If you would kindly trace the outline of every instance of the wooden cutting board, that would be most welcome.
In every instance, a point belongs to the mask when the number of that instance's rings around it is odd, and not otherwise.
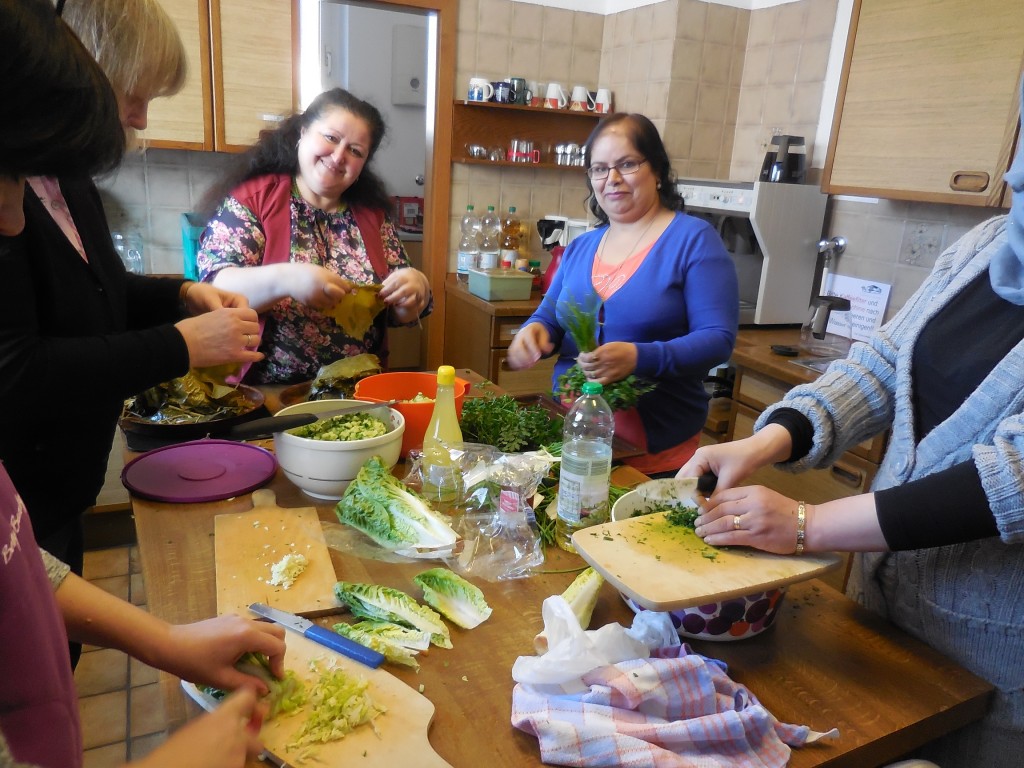
[[[293,632],[287,632],[285,665],[310,686],[316,675],[309,670],[309,661],[320,658],[343,669],[349,674],[367,679],[369,685],[368,694],[374,702],[384,705],[387,710],[374,721],[377,733],[368,725],[361,726],[340,740],[318,746],[308,765],[337,766],[355,765],[368,768],[399,766],[415,766],[419,768],[452,768],[432,748],[428,739],[428,729],[435,710],[432,702],[382,668],[372,669],[309,640]],[[301,727],[305,717],[306,706],[292,716],[275,719],[264,724],[260,735],[265,748],[290,764],[294,764],[295,756],[287,751],[286,746]],[[191,684],[183,684],[184,689],[203,706],[209,706]]]
[[[315,507],[283,508],[276,505],[276,497],[272,490],[261,489],[253,492],[253,511],[215,516],[215,559],[218,614],[234,612],[249,617],[248,605],[254,602],[263,602],[273,607],[308,616],[324,615],[338,611],[338,603],[332,591],[337,579]],[[272,566],[289,553],[304,554],[309,564],[289,589],[269,584]]]
[[[585,528],[573,534],[572,539],[578,553],[615,587],[643,608],[663,611],[703,604],[754,593],[815,577],[840,565],[841,557],[833,553],[799,556],[782,556],[742,547],[716,548],[705,545],[689,527],[668,524],[665,513],[661,512]]]

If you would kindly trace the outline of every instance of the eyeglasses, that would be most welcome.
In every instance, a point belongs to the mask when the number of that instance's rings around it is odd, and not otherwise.
[[[615,170],[622,176],[630,175],[636,173],[647,160],[625,160],[609,166],[605,165],[593,165],[586,169],[586,173],[591,180],[601,180],[607,178],[612,170]]]

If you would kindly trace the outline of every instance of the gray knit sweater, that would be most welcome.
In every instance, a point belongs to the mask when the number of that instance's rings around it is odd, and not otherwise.
[[[1024,741],[1024,341],[1012,349],[956,411],[921,440],[914,433],[911,374],[915,342],[926,323],[973,279],[987,269],[993,253],[1006,241],[1004,217],[997,217],[975,227],[940,257],[931,275],[894,318],[868,342],[854,344],[847,359],[835,362],[816,382],[794,388],[782,402],[767,409],[754,427],[760,429],[774,410],[783,406],[799,410],[814,427],[813,447],[804,458],[777,466],[790,472],[829,466],[847,449],[891,427],[890,442],[873,486],[876,491],[939,472],[956,464],[974,460],[998,527],[999,537],[931,549],[857,556],[847,593],[995,685],[998,690],[988,717],[929,746],[924,754],[946,768],[1018,766]],[[913,387],[941,386],[941,382],[913,382]]]

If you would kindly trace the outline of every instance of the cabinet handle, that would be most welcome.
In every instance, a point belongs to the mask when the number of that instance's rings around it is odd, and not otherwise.
[[[261,115],[261,120],[265,122],[270,122],[277,123],[281,122],[285,119],[285,115],[280,114],[265,113]]]
[[[839,483],[855,489],[862,489],[865,478],[864,472],[854,469],[850,469],[837,464],[832,466],[830,470],[833,479]]]
[[[977,192],[983,192],[988,188],[990,181],[990,177],[987,172],[979,171],[957,171],[952,174],[950,180],[949,185],[952,191]]]

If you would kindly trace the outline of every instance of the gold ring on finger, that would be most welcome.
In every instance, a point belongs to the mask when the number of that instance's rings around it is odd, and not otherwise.
[[[737,515],[733,515],[733,526],[734,530],[741,530],[741,516]]]

